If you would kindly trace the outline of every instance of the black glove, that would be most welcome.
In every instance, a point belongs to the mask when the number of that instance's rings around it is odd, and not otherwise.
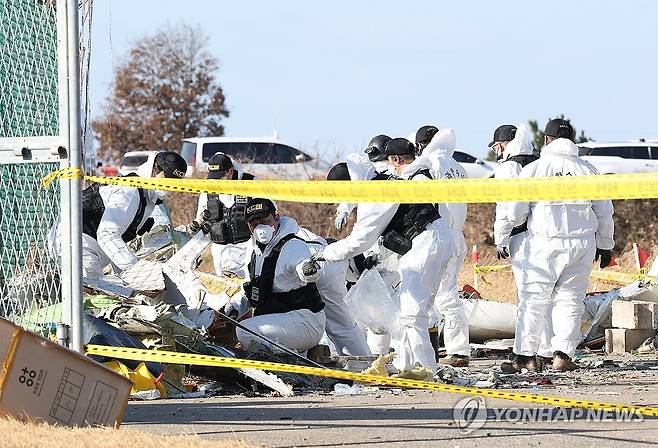
[[[376,256],[370,255],[364,259],[364,270],[368,270],[373,268],[374,267],[378,264],[378,260]]]
[[[510,255],[509,256],[508,248],[503,246],[498,246],[496,247],[497,251],[497,259],[499,260],[504,259],[508,259]]]
[[[611,250],[601,249],[597,248],[596,250],[595,261],[599,261],[599,265],[601,269],[607,267],[610,263],[612,259],[612,252]]]

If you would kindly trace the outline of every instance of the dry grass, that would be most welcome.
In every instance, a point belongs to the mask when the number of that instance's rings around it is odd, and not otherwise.
[[[478,288],[482,296],[488,299],[505,302],[515,302],[517,293],[511,270],[509,269],[501,272],[485,273],[484,277],[489,284],[485,283],[480,277]],[[611,271],[633,273],[637,272],[635,259],[632,249],[620,254],[614,254],[618,265],[605,269]],[[480,254],[479,266],[483,266],[503,264],[508,264],[508,260],[496,260],[495,251],[491,246],[478,247]],[[467,283],[474,287],[473,266],[469,253],[458,278],[458,284],[460,288]],[[589,288],[589,292],[605,291],[621,285],[616,283],[592,279]],[[647,267],[650,267],[658,251],[658,245],[642,248],[653,256],[647,261]]]
[[[207,448],[246,448],[256,446],[240,441],[210,441],[204,440],[195,435],[179,436],[160,436],[127,429],[118,430],[110,428],[73,428],[55,427],[47,424],[25,423],[9,419],[0,419],[1,447],[6,448],[85,448],[89,447],[100,448],[181,448],[186,447]]]

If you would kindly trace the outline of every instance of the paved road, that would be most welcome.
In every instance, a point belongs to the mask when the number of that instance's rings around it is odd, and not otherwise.
[[[315,394],[289,398],[231,396],[196,400],[168,400],[130,404],[123,427],[163,434],[198,434],[204,438],[221,439],[242,439],[267,446],[282,447],[323,447],[369,445],[377,446],[462,447],[556,446],[601,447],[648,446],[658,443],[658,418],[646,418],[642,421],[622,422],[592,422],[583,418],[573,421],[543,422],[485,422],[484,427],[465,434],[460,433],[453,418],[453,407],[463,396],[423,391],[394,392],[384,389],[359,396],[336,396],[329,394]],[[568,397],[580,396],[599,401],[632,403],[658,406],[658,374],[653,371],[627,381],[603,385],[573,385],[542,388],[542,393]],[[486,400],[487,412],[490,420],[497,410],[518,407],[522,409],[547,409],[544,419],[550,414],[549,408],[500,400]],[[509,415],[514,421],[519,414],[513,411]]]

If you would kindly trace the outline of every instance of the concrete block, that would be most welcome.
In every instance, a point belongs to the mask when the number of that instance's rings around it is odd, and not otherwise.
[[[625,353],[637,349],[647,338],[655,337],[656,333],[656,329],[620,329],[614,328],[605,330],[606,348],[606,353]]]
[[[631,329],[656,329],[656,316],[658,309],[658,304],[649,302],[639,301],[613,300],[612,305],[612,327],[616,328]]]

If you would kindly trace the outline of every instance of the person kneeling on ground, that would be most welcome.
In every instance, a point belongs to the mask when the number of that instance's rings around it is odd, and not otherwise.
[[[299,228],[294,219],[279,215],[272,201],[260,198],[251,198],[245,209],[245,217],[252,235],[251,244],[247,252],[248,267],[242,294],[237,295],[223,308],[226,315],[236,318],[245,314],[249,307],[254,308],[253,317],[241,322],[245,327],[283,346],[302,353],[318,344],[324,333],[326,321],[323,302],[315,282],[320,278],[321,268],[318,262],[312,260],[312,253],[308,243],[294,234]],[[272,350],[265,341],[237,327],[236,336],[246,350],[256,351],[263,347]]]

